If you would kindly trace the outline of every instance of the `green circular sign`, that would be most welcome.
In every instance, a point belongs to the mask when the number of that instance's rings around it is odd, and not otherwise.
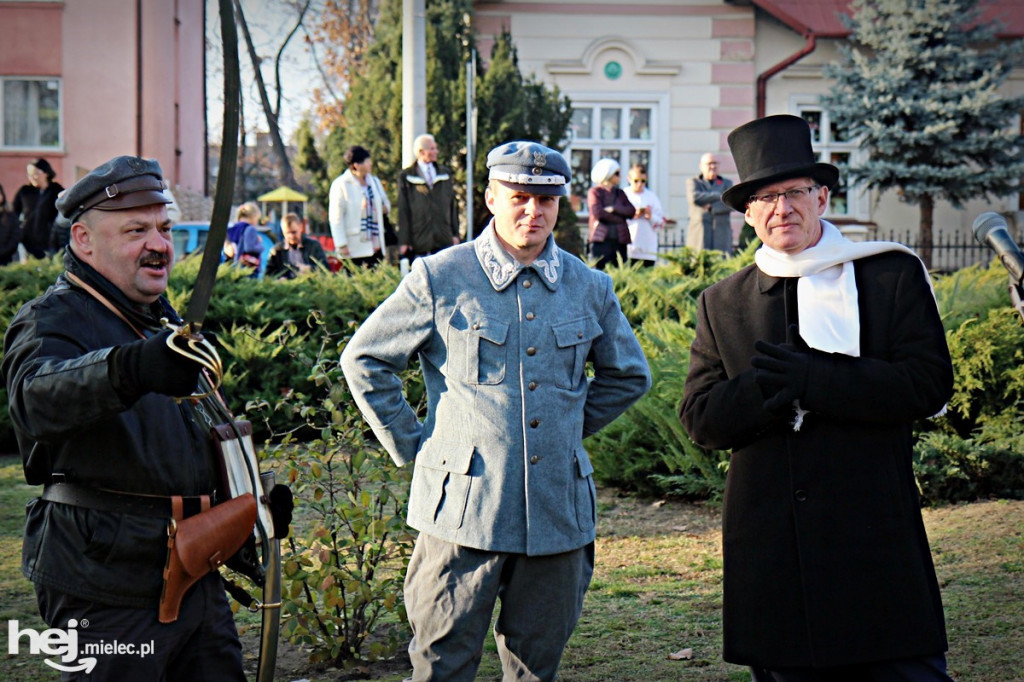
[[[622,74],[623,69],[620,63],[616,61],[609,61],[604,68],[604,72],[607,78],[611,80],[617,80]]]

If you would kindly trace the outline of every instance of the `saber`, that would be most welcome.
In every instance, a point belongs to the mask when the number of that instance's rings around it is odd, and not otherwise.
[[[186,398],[198,399],[208,396],[221,385],[223,378],[223,366],[216,350],[201,334],[202,324],[208,308],[220,263],[222,248],[227,232],[237,164],[240,96],[240,76],[237,33],[231,0],[219,0],[219,10],[223,47],[224,90],[223,131],[218,175],[209,231],[195,285],[183,318],[184,323],[179,326],[165,320],[161,321],[175,333],[168,337],[167,345],[173,350],[195,361],[209,371],[213,386],[211,391],[195,393]]]
[[[221,259],[221,252],[227,232],[237,164],[240,97],[240,76],[237,33],[232,0],[218,0],[219,14],[223,45],[224,87],[223,133],[214,205],[209,231],[196,281],[180,326],[165,319],[161,322],[175,332],[168,337],[167,346],[204,367],[204,389],[183,398],[194,400],[214,395],[223,381],[223,364],[214,346],[202,336],[202,325],[208,308]],[[276,661],[281,605],[281,573],[279,540],[258,516],[256,529],[261,541],[261,566],[263,573],[262,627],[257,677],[258,682],[270,682],[273,678]],[[232,461],[245,463],[235,481],[243,488],[243,478],[259,501],[259,510],[269,513],[269,502],[265,491],[273,489],[273,473],[260,475],[250,439],[241,437],[230,413],[224,404],[223,411],[237,438],[235,442],[241,450]],[[220,401],[215,399],[212,404],[219,406]]]

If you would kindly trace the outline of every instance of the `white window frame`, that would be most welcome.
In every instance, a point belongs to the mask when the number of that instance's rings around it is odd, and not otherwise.
[[[36,150],[46,152],[62,151],[64,146],[63,123],[64,108],[63,103],[63,85],[62,78],[57,76],[0,76],[0,149],[10,151]],[[6,140],[5,102],[6,90],[6,84],[10,82],[25,82],[27,81],[36,81],[42,83],[55,82],[57,89],[57,140],[52,144],[44,144],[41,140],[37,139],[28,144],[8,144]],[[37,135],[39,130],[38,104],[37,100],[36,105],[36,121]]]
[[[798,95],[790,98],[790,111],[797,116],[801,116],[805,112],[819,112],[821,117],[821,124],[817,140],[812,140],[812,148],[821,162],[833,163],[833,154],[848,154],[850,164],[857,166],[864,162],[867,156],[856,140],[843,141],[833,140],[829,111],[821,104],[818,95]],[[865,222],[870,220],[870,204],[868,191],[861,185],[847,185],[847,213],[832,213],[831,203],[824,216],[828,219],[852,220]],[[841,175],[840,181],[845,181]]]
[[[630,163],[628,153],[632,151],[645,151],[648,157],[647,170],[653,190],[661,197],[668,197],[667,155],[658,152],[667,148],[668,132],[668,97],[663,93],[567,93],[571,99],[574,109],[590,108],[595,112],[591,122],[592,133],[600,120],[599,110],[620,109],[620,136],[613,139],[601,139],[599,131],[597,137],[577,137],[570,127],[570,141],[564,153],[571,166],[574,151],[591,150],[591,166],[598,161],[601,150],[615,150],[619,152],[621,171],[621,186],[626,188],[626,178]],[[629,109],[648,109],[650,113],[650,137],[646,139],[629,138]],[[584,189],[577,214],[580,218],[587,216],[586,193]],[[585,174],[588,189],[590,168],[582,169],[572,168],[573,175]]]

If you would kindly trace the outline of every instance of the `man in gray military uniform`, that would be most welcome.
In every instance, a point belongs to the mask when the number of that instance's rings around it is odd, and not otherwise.
[[[342,355],[342,366],[354,398],[382,445],[399,465],[415,462],[407,522],[420,532],[408,571],[404,594],[413,635],[409,648],[415,680],[473,680],[482,655],[482,646],[498,596],[502,602],[494,633],[506,679],[555,680],[564,647],[576,624],[593,571],[596,507],[593,469],[581,441],[613,421],[651,386],[646,360],[615,295],[610,278],[557,247],[552,236],[559,204],[570,179],[570,168],[561,153],[533,142],[517,141],[498,146],[488,154],[489,182],[485,197],[493,219],[476,240],[418,260],[395,292],[358,329]],[[428,412],[422,423],[403,396],[400,374],[418,353],[428,396]],[[587,361],[592,362],[593,378],[587,379]]]

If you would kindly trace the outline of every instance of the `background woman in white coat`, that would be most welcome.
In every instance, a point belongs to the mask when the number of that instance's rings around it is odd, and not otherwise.
[[[348,169],[332,183],[329,194],[329,223],[336,253],[340,258],[350,259],[356,265],[371,266],[382,260],[385,247],[384,236],[384,216],[391,210],[390,202],[378,178],[372,174],[372,160],[370,152],[361,146],[355,145],[348,148],[343,155]]]
[[[629,187],[624,190],[626,195],[637,210],[637,216],[627,220],[631,241],[627,246],[627,255],[631,262],[640,262],[646,267],[654,266],[658,256],[658,237],[656,231],[662,228],[666,222],[660,200],[654,192],[647,187],[648,174],[644,164],[635,164],[630,168],[628,177]]]

